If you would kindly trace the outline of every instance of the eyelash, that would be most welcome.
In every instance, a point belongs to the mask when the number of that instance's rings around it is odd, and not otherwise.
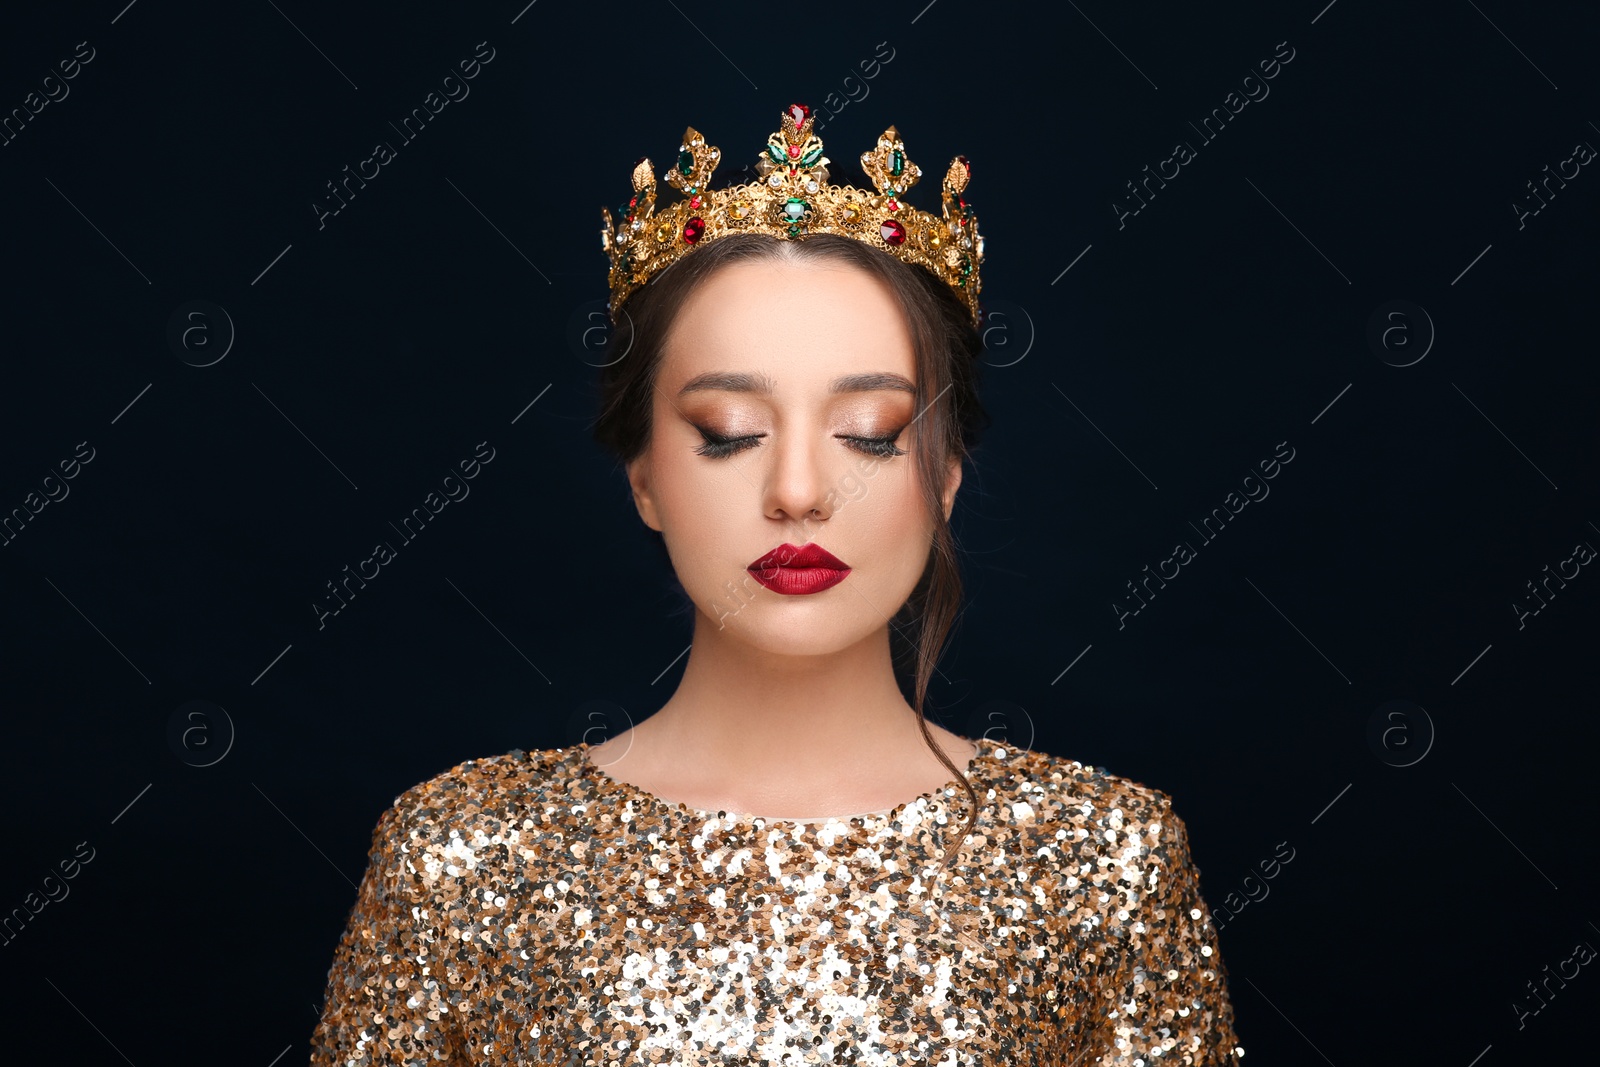
[[[755,446],[763,434],[751,435],[740,437],[723,437],[701,427],[695,427],[705,440],[704,444],[694,450],[697,454],[716,459],[726,458]],[[897,448],[894,444],[905,428],[901,428],[884,437],[864,437],[845,435],[836,435],[858,451],[876,458],[889,458],[906,454],[906,450]]]

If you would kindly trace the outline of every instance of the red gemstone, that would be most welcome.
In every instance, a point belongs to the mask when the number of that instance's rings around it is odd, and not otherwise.
[[[900,207],[898,202],[895,198],[891,197],[886,200],[886,207],[892,211],[898,211]]]
[[[698,241],[704,232],[705,226],[704,220],[698,216],[689,219],[683,230],[684,239],[690,243],[694,243]]]
[[[893,219],[883,220],[880,226],[880,232],[885,242],[891,245],[901,245],[905,240],[906,234],[905,227],[899,222]]]
[[[701,196],[695,195],[689,201],[691,208],[698,209],[701,205],[702,201]]]
[[[797,144],[791,144],[787,146],[787,153],[791,158],[795,158],[799,156],[801,152],[801,147]]]
[[[788,112],[797,130],[802,127],[809,116],[810,111],[808,106],[801,104],[793,104],[788,107]]]

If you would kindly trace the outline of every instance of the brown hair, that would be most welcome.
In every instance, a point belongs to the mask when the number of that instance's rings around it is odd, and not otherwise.
[[[906,316],[917,366],[915,404],[922,425],[914,451],[925,502],[935,527],[928,563],[912,594],[890,622],[891,660],[903,690],[907,675],[911,680],[911,700],[924,741],[965,788],[973,806],[962,832],[969,835],[980,802],[966,776],[932,740],[923,710],[930,679],[960,610],[962,588],[953,536],[941,500],[948,459],[959,455],[964,462],[990,421],[977,395],[982,338],[967,309],[948,285],[923,267],[909,264],[847,236],[819,234],[786,240],[756,233],[723,236],[664,268],[627,298],[602,360],[599,414],[593,428],[594,438],[626,464],[642,453],[651,439],[652,400],[664,343],[675,318],[696,286],[725,264],[754,260],[827,260],[856,267],[887,284]],[[944,862],[946,869],[957,853],[951,849]]]

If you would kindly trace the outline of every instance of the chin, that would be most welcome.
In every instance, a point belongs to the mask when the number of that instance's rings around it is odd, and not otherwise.
[[[837,598],[830,602],[820,599],[835,591],[844,592],[843,587],[806,597],[777,597],[775,602],[750,603],[736,615],[726,615],[720,620],[721,634],[766,653],[799,657],[826,656],[841,652],[868,638],[887,623],[883,618],[870,610],[858,597],[847,593],[855,603],[841,605]],[[719,620],[713,611],[707,617],[711,631],[718,631]]]

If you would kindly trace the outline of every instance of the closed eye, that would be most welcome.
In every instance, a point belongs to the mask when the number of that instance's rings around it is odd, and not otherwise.
[[[906,450],[896,447],[895,442],[903,431],[903,427],[892,434],[881,437],[863,437],[839,435],[841,439],[847,441],[856,450],[878,458],[889,458],[905,454]]]
[[[755,446],[764,434],[750,435],[739,437],[724,437],[701,427],[696,427],[706,442],[694,450],[697,454],[714,458],[725,458]]]
[[[766,433],[727,438],[703,427],[695,426],[706,442],[695,449],[696,454],[718,459],[726,458],[756,446]],[[878,458],[889,458],[906,454],[905,450],[896,447],[895,442],[903,431],[903,426],[891,434],[881,437],[868,437],[849,435],[834,435],[858,452]]]

